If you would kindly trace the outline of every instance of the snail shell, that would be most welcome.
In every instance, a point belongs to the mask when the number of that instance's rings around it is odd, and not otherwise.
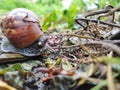
[[[37,40],[43,35],[43,31],[42,33],[41,28],[39,24],[39,18],[31,11],[27,9],[22,8],[19,8],[15,9],[8,13],[2,20],[1,25],[2,31],[4,34],[13,45],[18,48],[24,48],[29,46],[35,42]]]
[[[10,12],[5,16],[3,18],[0,25],[3,33],[3,34],[7,37],[3,38],[1,46],[1,50],[4,52],[10,52],[17,53],[27,56],[37,56],[41,54],[45,49],[45,43],[47,39],[43,34],[42,30],[39,24],[39,18],[31,11],[27,9],[23,8],[19,8],[15,9]],[[38,45],[38,43],[41,43],[42,46]]]

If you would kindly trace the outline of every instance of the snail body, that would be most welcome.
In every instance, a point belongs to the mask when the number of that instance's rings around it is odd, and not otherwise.
[[[8,13],[2,20],[1,25],[2,31],[6,37],[7,37],[10,42],[11,43],[17,48],[24,48],[29,46],[39,39],[43,34],[43,31],[42,33],[41,28],[39,24],[39,18],[31,11],[27,9],[22,8],[18,8],[16,9],[15,9]]]
[[[10,52],[17,53],[27,56],[37,56],[41,54],[41,52],[46,48],[44,48],[46,40],[47,40],[46,36],[43,33],[41,27],[39,24],[39,19],[36,15],[36,14],[29,10],[24,8],[18,8],[16,9],[15,9],[10,12],[2,18],[1,23],[0,22],[1,29],[3,33],[6,37],[2,40],[1,48],[3,52]]]

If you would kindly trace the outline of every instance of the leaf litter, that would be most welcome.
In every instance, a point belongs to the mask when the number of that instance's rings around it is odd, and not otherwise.
[[[120,90],[120,34],[119,25],[113,22],[114,18],[112,18],[112,21],[109,20],[108,17],[113,17],[113,14],[115,11],[119,11],[119,9],[109,8],[88,13],[85,17],[86,18],[76,18],[75,21],[82,27],[78,30],[68,31],[60,31],[49,33],[49,31],[45,34],[49,36],[49,37],[46,43],[47,50],[43,52],[40,56],[32,57],[25,56],[13,53],[5,53],[1,51],[0,62],[1,63],[0,68],[0,81],[1,84],[0,87],[6,90],[61,90],[114,90]],[[105,21],[100,20],[102,17],[106,18]],[[118,32],[116,33],[112,34],[114,33],[112,32]],[[105,14],[107,15],[102,15]]]

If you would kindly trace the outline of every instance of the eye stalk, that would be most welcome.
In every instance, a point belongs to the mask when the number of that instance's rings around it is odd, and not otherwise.
[[[46,36],[40,36],[42,37],[38,39],[38,44],[39,48],[40,48],[44,47],[48,39],[48,37]]]

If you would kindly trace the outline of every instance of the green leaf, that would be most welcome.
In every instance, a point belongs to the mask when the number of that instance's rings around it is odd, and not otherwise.
[[[43,26],[43,30],[47,30],[50,26],[56,27],[57,21],[57,17],[58,19],[57,15],[57,11],[53,11],[53,12],[46,16],[43,23],[42,28]]]
[[[107,80],[105,80],[103,81],[96,86],[89,90],[101,90],[102,87],[107,85]]]
[[[101,90],[102,87],[107,86],[108,82],[107,80],[104,80],[98,84],[94,87],[89,90]],[[113,78],[117,77],[119,74],[114,74]]]
[[[19,71],[23,71],[24,70],[22,66],[19,64],[14,64],[4,69],[0,70],[0,74],[4,74],[8,72]]]
[[[103,62],[107,63],[105,64],[111,63],[111,64],[113,68],[114,69],[118,71],[120,74],[120,58],[118,57],[114,57],[110,58],[108,57],[104,57],[103,60]]]
[[[109,58],[110,57],[105,57],[103,58],[104,62],[109,63],[116,64],[120,64],[120,58],[119,57],[115,57]]]

